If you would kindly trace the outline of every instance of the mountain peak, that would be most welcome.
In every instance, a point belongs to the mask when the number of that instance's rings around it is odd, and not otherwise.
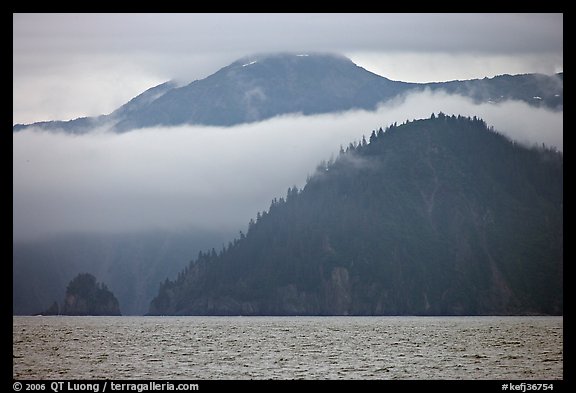
[[[282,53],[256,54],[243,57],[206,78],[168,92],[144,107],[137,117],[133,116],[118,123],[115,129],[121,131],[136,128],[163,125],[196,124],[222,126],[229,126],[263,120],[286,114],[318,114],[357,109],[373,110],[381,102],[390,98],[403,89],[404,82],[394,82],[365,70],[343,56],[330,53]]]
[[[36,123],[30,126],[51,130],[61,130],[72,133],[84,133],[105,126],[117,132],[121,132],[139,128],[190,124],[216,126],[229,126],[265,120],[281,115],[294,114],[308,115],[330,113],[359,109],[364,110],[374,110],[381,104],[402,94],[426,89],[439,90],[470,97],[480,102],[498,102],[510,99],[522,100],[533,106],[545,106],[562,111],[563,99],[563,79],[555,76],[536,77],[532,74],[476,80],[421,84],[393,81],[364,69],[343,55],[323,52],[280,52],[254,54],[241,58],[204,79],[194,81],[184,86],[177,86],[173,83],[167,82],[147,90],[110,114],[91,118],[83,118],[67,121],[51,121]],[[31,125],[15,124],[12,131],[23,130]]]
[[[333,53],[309,52],[305,53],[299,52],[279,52],[277,53],[263,53],[246,56],[221,69],[230,76],[237,76],[236,72],[241,71],[249,71],[251,75],[258,77],[272,78],[286,80],[290,80],[294,83],[301,79],[305,79],[312,75],[315,79],[322,78],[322,75],[335,72],[339,72],[341,77],[360,77],[361,73],[369,73],[354,63],[348,57]],[[333,83],[337,83],[336,79]]]

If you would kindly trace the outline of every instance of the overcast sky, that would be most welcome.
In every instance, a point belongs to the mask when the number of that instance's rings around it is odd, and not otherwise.
[[[76,118],[108,113],[146,89],[170,79],[186,81],[203,78],[245,55],[274,51],[316,51],[344,53],[360,66],[392,79],[407,81],[437,81],[531,72],[551,74],[563,70],[563,15],[519,14],[423,14],[271,14],[52,15],[14,14],[13,46],[13,123]],[[154,128],[121,134],[101,133],[79,136],[29,131],[13,134],[13,239],[26,239],[58,232],[125,232],[161,228],[196,227],[215,230],[244,229],[257,212],[268,208],[273,197],[281,197],[292,184],[301,187],[319,162],[338,152],[339,146],[369,135],[372,129],[415,118],[429,117],[432,112],[480,116],[497,129],[520,142],[552,145],[562,149],[563,115],[517,102],[477,105],[466,99],[427,92],[385,105],[376,112],[361,111],[309,117],[287,116],[253,124],[228,128],[194,127]]]
[[[360,66],[391,79],[418,82],[489,77],[504,73],[540,72],[549,74],[563,70],[563,14],[13,14],[13,123],[20,123],[71,118],[109,113],[128,100],[148,88],[170,79],[189,81],[205,77],[241,57],[255,53],[275,51],[325,51],[345,54]]]

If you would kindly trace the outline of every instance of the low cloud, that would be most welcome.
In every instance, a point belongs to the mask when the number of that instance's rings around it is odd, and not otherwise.
[[[545,56],[540,53],[528,53],[511,55],[510,52],[478,54],[463,52],[421,52],[399,51],[383,54],[378,52],[362,51],[346,52],[346,54],[352,61],[368,70],[393,80],[422,83],[458,80],[478,79],[505,74],[515,74],[538,73],[550,75],[563,71],[563,53],[551,53]]]
[[[511,139],[528,146],[544,144],[555,147],[559,150],[563,150],[563,112],[533,107],[521,101],[511,100],[498,103],[475,104],[471,99],[457,95],[450,95],[443,92],[432,92],[428,90],[422,93],[410,94],[380,108],[379,112],[388,118],[392,115],[406,119],[429,117],[432,112],[437,113],[441,111],[448,115],[476,116],[484,119],[489,126],[493,126],[497,131]]]
[[[313,173],[320,162],[337,154],[340,147],[369,136],[372,130],[397,122],[429,117],[432,112],[480,117],[497,130],[522,143],[555,146],[562,151],[562,113],[532,107],[520,102],[477,105],[465,98],[438,93],[425,92],[410,95],[381,107],[376,112],[354,111],[333,115],[305,116],[284,116],[262,122],[227,128],[189,126],[148,128],[117,135],[104,131],[80,136],[31,130],[13,134],[13,221],[14,241],[58,233],[77,232],[122,233],[156,229],[201,228],[211,230],[244,230],[250,218],[268,208],[272,199],[285,195],[289,186],[304,186],[307,176]]]

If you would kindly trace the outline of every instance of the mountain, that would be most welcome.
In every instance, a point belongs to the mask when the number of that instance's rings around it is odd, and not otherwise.
[[[106,125],[118,133],[137,128],[157,126],[171,126],[189,124],[216,126],[230,126],[268,119],[276,116],[296,113],[306,115],[330,113],[354,109],[374,110],[380,104],[403,94],[428,89],[435,91],[443,90],[471,97],[480,102],[498,102],[510,99],[522,100],[532,105],[562,110],[563,104],[563,73],[552,76],[533,74],[511,76],[507,75],[474,80],[419,84],[394,81],[365,70],[344,56],[318,53],[304,54],[281,53],[251,56],[238,60],[204,79],[194,81],[184,86],[178,86],[173,82],[167,82],[147,90],[110,114],[64,121],[52,121],[40,122],[29,125],[15,124],[12,131],[19,131],[32,126],[50,130],[62,130],[72,133],[85,133]]]
[[[320,164],[303,189],[289,188],[286,197],[274,201],[267,212],[260,213],[250,222],[248,231],[221,250],[202,253],[172,280],[165,280],[150,306],[151,315],[470,315],[563,314],[563,154],[552,149],[523,147],[489,128],[482,119],[440,115],[374,131],[370,137],[341,150],[338,158]]]

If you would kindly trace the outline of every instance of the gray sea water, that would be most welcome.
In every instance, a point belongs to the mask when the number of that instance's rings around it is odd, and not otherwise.
[[[26,317],[14,316],[13,321],[13,377],[17,379],[326,379],[521,379],[559,380],[563,378],[563,317]]]

